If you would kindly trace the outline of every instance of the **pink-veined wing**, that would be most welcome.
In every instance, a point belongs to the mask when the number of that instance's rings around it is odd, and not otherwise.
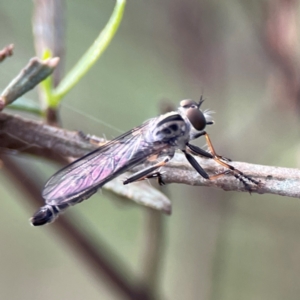
[[[149,123],[149,121],[135,128],[112,140],[95,150],[82,157],[60,170],[51,177],[46,184],[42,193],[44,199],[47,204],[54,205],[62,204],[81,197],[83,201],[85,195],[95,191],[109,181],[133,167],[144,162],[148,157],[159,153],[169,146],[163,143],[158,147],[152,147],[144,139],[144,133]]]

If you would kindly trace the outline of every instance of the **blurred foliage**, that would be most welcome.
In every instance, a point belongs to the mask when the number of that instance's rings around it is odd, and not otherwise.
[[[186,98],[198,99],[203,92],[205,99],[204,107],[214,110],[216,125],[208,129],[218,153],[235,160],[278,166],[298,167],[299,161],[298,121],[300,112],[290,94],[284,94],[284,73],[268,51],[264,28],[268,1],[179,1],[146,1],[130,0],[127,4],[122,24],[113,42],[97,64],[65,98],[66,106],[61,106],[61,117],[64,127],[111,138],[119,133],[77,113],[71,107],[125,131],[158,114],[161,99],[168,99],[177,106],[179,100]],[[165,247],[161,260],[160,289],[164,299],[244,299],[299,299],[299,281],[300,223],[300,203],[295,199],[264,195],[253,195],[179,185],[166,186],[173,204],[173,215],[165,218]],[[0,299],[121,299],[104,278],[102,283],[97,282],[90,271],[63,241],[52,232],[51,225],[43,228],[31,228],[27,220],[36,208],[30,207],[17,187],[1,172],[1,185],[0,238],[2,242],[0,260]],[[125,200],[116,199],[104,191],[69,212],[92,239],[103,238],[120,257],[120,268],[127,266],[138,275],[142,275],[140,245],[143,238],[145,210]],[[11,43],[15,44],[14,56],[1,65],[0,87],[4,87],[34,54],[31,25],[32,3],[14,0],[0,3],[1,47]],[[105,25],[114,7],[114,1],[88,1],[67,1],[67,56],[66,70],[70,69]],[[56,170],[56,166],[35,158],[20,155],[18,163],[33,166],[44,174],[43,182]],[[34,90],[25,96],[37,100],[37,94]],[[197,145],[205,144],[203,139]]]

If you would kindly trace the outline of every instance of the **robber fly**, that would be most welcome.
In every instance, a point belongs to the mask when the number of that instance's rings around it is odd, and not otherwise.
[[[216,154],[208,135],[204,130],[206,126],[214,124],[208,112],[201,112],[200,107],[203,102],[202,96],[200,101],[182,100],[177,111],[168,113],[152,119],[112,140],[102,146],[73,162],[53,175],[46,184],[42,193],[46,205],[40,208],[31,219],[32,225],[37,226],[53,222],[61,212],[65,211],[68,207],[77,204],[90,197],[106,183],[137,165],[148,164],[144,169],[132,175],[122,183],[126,184],[148,178],[157,177],[160,184],[164,183],[159,169],[170,161],[178,148],[183,152],[188,161],[201,176],[206,179],[213,179],[223,175],[231,173],[245,185],[246,189],[251,190],[248,182],[258,185],[259,183],[228,164],[226,159]],[[211,176],[209,176],[191,154],[202,156],[214,160],[226,168],[225,172]],[[190,143],[190,141],[204,135],[210,152],[204,150]]]

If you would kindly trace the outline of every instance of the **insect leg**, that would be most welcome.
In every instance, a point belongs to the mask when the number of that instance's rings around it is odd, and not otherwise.
[[[187,144],[187,145],[191,151],[193,151],[195,154],[210,158],[213,158],[213,156],[216,156],[225,161],[231,161],[231,159],[223,157],[224,156],[217,155],[213,147],[209,137],[207,133],[204,131],[202,131],[194,136],[193,139],[199,138],[201,136],[205,135],[207,143],[209,148],[212,153],[212,155],[208,152],[196,146],[191,144]]]
[[[185,156],[189,162],[194,168],[202,177],[206,179],[210,179],[210,177],[209,176],[199,164],[193,156],[185,151],[186,150],[182,150],[182,151],[185,155]]]
[[[183,152],[190,163],[196,170],[200,175],[206,179],[210,179],[211,180],[216,179],[219,177],[233,173],[234,176],[243,183],[248,190],[252,190],[251,189],[249,185],[245,180],[243,177],[252,182],[253,182],[253,179],[247,176],[238,170],[231,166],[225,163],[223,164],[223,161],[221,161],[223,166],[225,166],[224,164],[226,164],[226,167],[228,166],[230,170],[227,170],[218,174],[209,176],[208,175],[193,157],[190,154]],[[187,146],[195,153],[202,156],[215,159],[211,154],[205,151],[204,150],[193,145],[188,144]]]
[[[206,140],[207,144],[213,156],[213,158],[216,162],[225,167],[229,169],[234,176],[243,183],[248,190],[252,190],[251,189],[249,185],[245,180],[245,179],[255,184],[255,185],[259,185],[260,183],[261,182],[257,181],[246,175],[242,172],[230,165],[225,162],[224,163],[224,158],[221,156],[217,155],[211,141],[209,136],[206,132],[204,133]],[[226,172],[223,172],[223,174],[220,173],[220,175],[226,174]]]
[[[165,183],[162,177],[162,173],[159,171],[152,173],[146,176],[144,179],[148,179],[157,178],[157,181],[160,186],[166,185],[165,184]]]
[[[213,158],[213,155],[210,153],[196,146],[191,144],[187,144],[188,149],[194,154],[197,155],[203,156],[209,158]],[[217,156],[221,159],[228,162],[232,160],[223,156]]]
[[[169,156],[167,156],[164,160],[151,166],[144,169],[134,174],[128,178],[122,183],[124,184],[128,184],[136,181],[140,181],[149,178],[158,177],[159,182],[163,182],[161,178],[161,174],[158,172],[153,173],[155,170],[163,166],[168,162],[170,161],[171,157]]]
[[[192,151],[191,152],[195,153],[197,155],[203,156],[209,158],[213,158],[213,155],[206,151],[196,146],[191,144],[187,144],[188,149]]]

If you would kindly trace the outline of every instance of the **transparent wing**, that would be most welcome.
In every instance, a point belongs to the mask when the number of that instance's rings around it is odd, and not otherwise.
[[[144,137],[144,133],[148,128],[149,121],[114,139],[97,149],[80,158],[56,173],[49,179],[44,188],[42,195],[48,205],[55,205],[67,203],[73,200],[77,202],[81,201],[89,196],[106,183],[136,165],[144,162],[147,158],[160,152],[167,148],[169,144],[161,144],[154,147],[145,141]]]

